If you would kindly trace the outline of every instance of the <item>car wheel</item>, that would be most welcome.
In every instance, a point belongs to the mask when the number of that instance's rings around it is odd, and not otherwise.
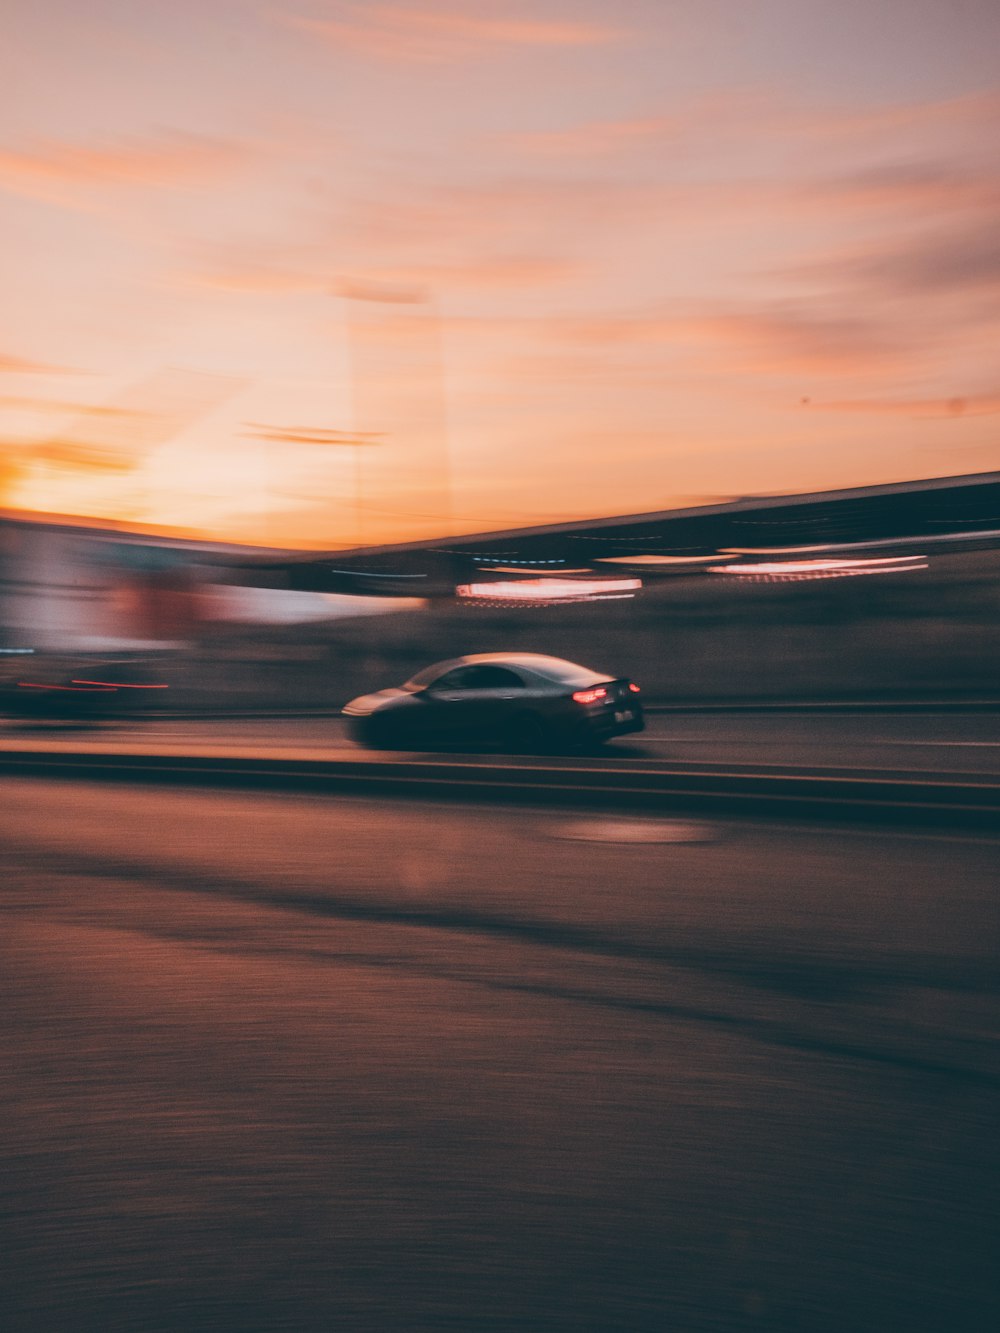
[[[513,753],[528,754],[543,753],[551,747],[552,739],[550,730],[538,715],[531,714],[520,714],[512,720],[507,733],[507,746]]]
[[[374,719],[369,719],[366,725],[359,731],[358,738],[363,745],[371,749],[388,749],[393,748],[393,743],[385,723]]]

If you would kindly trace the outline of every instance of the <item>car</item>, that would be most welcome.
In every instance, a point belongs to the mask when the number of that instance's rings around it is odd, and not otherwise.
[[[0,668],[0,714],[30,722],[82,726],[131,717],[140,712],[164,705],[163,693],[169,686],[162,680],[159,665],[132,658],[80,657],[26,651],[24,655],[9,659]]]
[[[368,747],[428,749],[486,747],[531,754],[558,747],[581,748],[645,729],[638,685],[626,677],[614,677],[556,657],[531,653],[493,653],[470,655],[439,662],[422,670],[403,685],[352,699],[343,709],[351,738]]]

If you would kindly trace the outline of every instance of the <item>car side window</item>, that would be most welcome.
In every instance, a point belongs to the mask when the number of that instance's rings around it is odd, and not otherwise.
[[[431,683],[430,689],[446,691],[474,688],[474,676],[477,668],[468,666],[462,666],[448,671]]]
[[[483,664],[485,665],[467,665],[452,669],[433,682],[432,689],[436,691],[448,691],[504,688],[509,689],[524,688],[524,681],[516,673],[506,668]]]
[[[478,674],[474,688],[493,689],[502,688],[509,689],[524,688],[524,680],[513,671],[503,667],[491,665],[484,665],[476,668]]]

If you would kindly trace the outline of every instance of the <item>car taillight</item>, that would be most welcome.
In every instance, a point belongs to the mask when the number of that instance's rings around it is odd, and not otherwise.
[[[633,682],[629,682],[629,690],[634,693],[640,693],[640,686]]]
[[[572,697],[574,701],[584,705],[594,703],[607,697],[607,691],[603,686],[590,689],[577,691],[573,693]]]

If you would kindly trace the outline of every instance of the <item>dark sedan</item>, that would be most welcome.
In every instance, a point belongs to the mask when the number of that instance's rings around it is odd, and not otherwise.
[[[558,658],[536,654],[493,653],[456,658],[429,666],[400,687],[382,690],[353,700],[343,709],[352,738],[372,748],[468,748],[473,745],[530,753],[561,747],[580,748],[644,728],[638,685],[625,678],[615,678]]]

